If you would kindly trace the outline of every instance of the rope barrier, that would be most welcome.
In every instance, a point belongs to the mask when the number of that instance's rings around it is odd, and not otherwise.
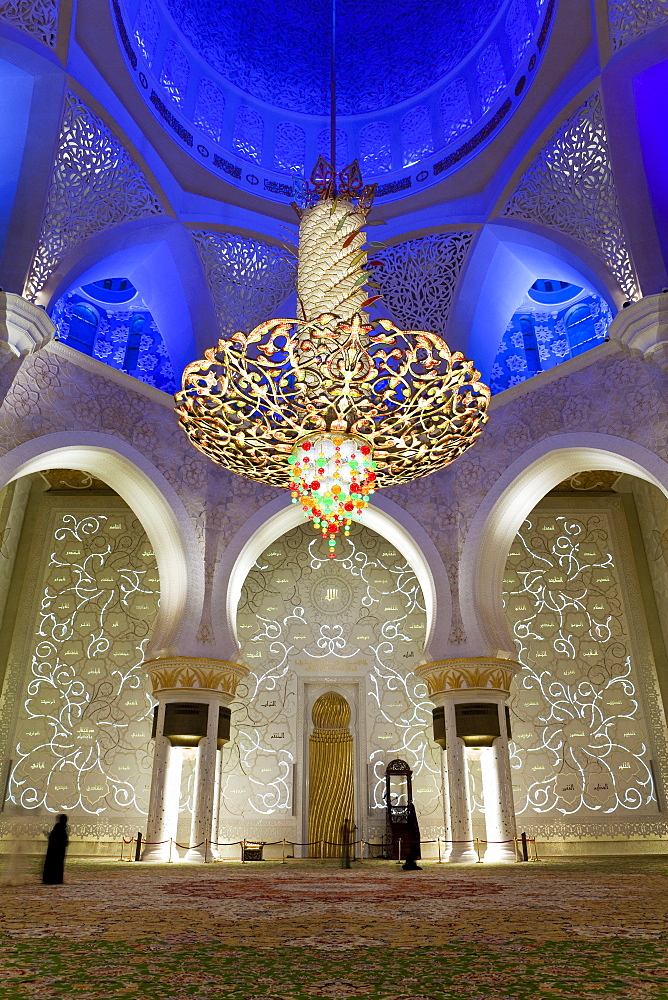
[[[285,863],[285,849],[288,845],[292,847],[321,847],[326,846],[353,848],[357,846],[371,848],[390,848],[392,843],[386,843],[385,838],[378,842],[365,841],[361,839],[346,843],[325,841],[299,842],[287,839],[271,842],[245,839],[231,842],[223,842],[206,840],[195,845],[184,845],[170,838],[162,841],[152,842],[140,840],[141,847],[160,846],[169,843],[169,861],[172,862],[172,845],[187,851],[205,847],[205,861],[208,847],[223,847],[242,846],[242,861],[246,846],[253,849],[276,846],[282,846],[283,852],[282,863]],[[533,845],[533,856],[526,860],[538,861],[536,839],[524,836],[499,840],[487,840],[480,838],[461,840],[454,840],[439,837],[435,840],[419,840],[420,846],[438,844],[439,862],[442,862],[441,845],[470,844],[474,846],[480,862],[480,845],[497,845],[513,843],[516,850],[516,857],[519,861],[518,845],[522,844]],[[122,836],[119,861],[131,861],[133,858],[124,858],[124,845],[138,844],[138,838],[132,837],[128,839]]]

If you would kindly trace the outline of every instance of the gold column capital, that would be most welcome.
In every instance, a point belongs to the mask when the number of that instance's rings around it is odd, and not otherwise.
[[[189,692],[205,694],[210,693],[231,701],[235,696],[238,684],[249,672],[247,667],[231,661],[198,657],[169,657],[145,661],[143,665],[152,681],[154,695],[170,691],[177,691],[180,695]]]
[[[490,657],[469,657],[434,661],[417,667],[414,673],[427,684],[430,697],[441,694],[469,691],[497,692],[507,697],[513,677],[522,668],[521,664],[515,661]]]

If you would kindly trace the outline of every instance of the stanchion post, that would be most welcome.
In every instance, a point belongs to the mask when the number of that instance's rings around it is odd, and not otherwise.
[[[538,861],[539,860],[537,852],[537,849],[536,840],[534,836],[532,843],[533,841],[534,857],[534,861]]]
[[[529,858],[528,855],[528,848],[526,832],[522,832],[521,836],[523,861],[527,862]]]
[[[242,863],[245,863],[245,855],[246,851],[245,849],[246,843],[245,838],[244,838],[241,843],[242,851]]]
[[[137,862],[140,860],[142,843],[142,833],[138,831],[137,836],[136,847],[134,860]]]
[[[479,842],[478,838],[475,838],[475,848],[477,855],[477,863],[481,863]]]
[[[286,863],[285,855],[286,843],[285,838],[283,838],[282,845],[282,864]]]
[[[205,837],[205,841],[204,844],[205,848],[204,855],[204,863],[207,863],[208,844],[209,844],[208,838]]]
[[[438,852],[438,864],[442,863],[441,843],[440,838],[440,834],[437,838]]]
[[[169,845],[169,855],[168,862],[171,863],[172,861],[172,850],[173,838],[170,838]]]
[[[402,844],[402,840],[403,839],[399,838],[398,843],[398,863],[401,864],[401,856]]]
[[[515,854],[516,858],[516,862],[520,862],[521,858],[520,857],[519,851],[518,840],[516,836],[514,839]]]
[[[124,838],[122,835],[121,840],[121,851],[119,860],[123,862],[124,848]]]

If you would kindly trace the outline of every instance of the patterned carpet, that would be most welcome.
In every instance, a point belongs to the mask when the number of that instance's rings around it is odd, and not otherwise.
[[[366,862],[344,872],[332,862],[307,862],[161,866],[87,861],[69,861],[64,886],[41,886],[34,861],[23,874],[7,873],[0,879],[0,1000],[35,1000],[76,997],[80,1000],[311,1000],[315,998],[385,1000],[611,1000],[668,998],[668,856],[562,861],[506,866],[475,865],[458,867],[425,863],[422,872],[406,873],[392,862]]]

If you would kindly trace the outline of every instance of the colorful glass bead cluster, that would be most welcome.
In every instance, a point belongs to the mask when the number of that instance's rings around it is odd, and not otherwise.
[[[348,536],[353,514],[359,514],[369,505],[369,497],[374,491],[376,463],[372,460],[371,447],[354,437],[347,435],[318,434],[301,442],[290,457],[292,502],[301,503],[305,515],[328,542],[330,558],[334,558],[337,538],[341,534]]]

